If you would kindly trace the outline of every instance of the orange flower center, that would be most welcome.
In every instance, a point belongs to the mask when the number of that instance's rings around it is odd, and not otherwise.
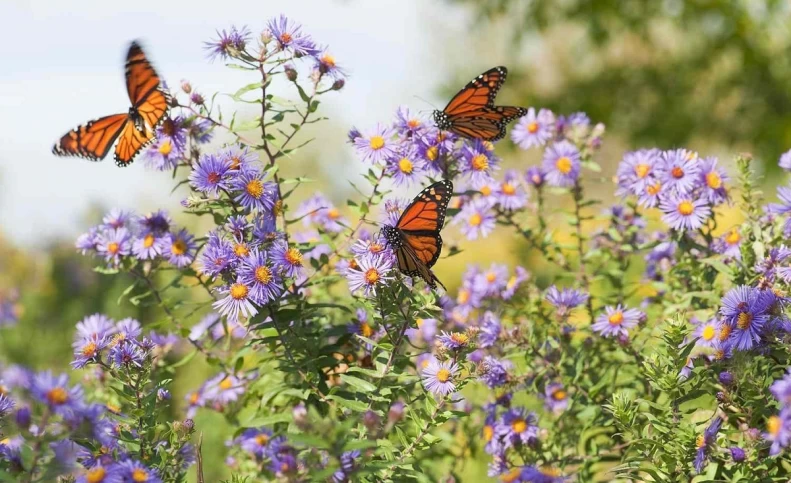
[[[369,338],[373,335],[373,331],[372,327],[368,324],[364,322],[360,324],[360,331],[362,336]]]
[[[184,255],[187,250],[187,246],[184,240],[178,239],[172,243],[171,247],[171,251],[173,255]]]
[[[738,316],[737,323],[738,328],[743,330],[749,328],[754,317],[749,313],[745,312],[741,312]]]
[[[280,40],[282,44],[289,44],[292,40],[292,36],[289,32],[285,32],[280,35],[279,40]]]
[[[782,421],[778,416],[774,415],[768,419],[767,424],[767,430],[770,435],[774,436],[778,435],[782,427]]]
[[[221,381],[219,385],[220,389],[224,390],[228,390],[232,388],[233,386],[233,382],[229,379],[231,378],[226,377]]]
[[[420,120],[416,119],[410,119],[409,121],[408,119],[407,125],[409,128],[414,129],[420,126],[421,124]]]
[[[235,255],[239,257],[243,257],[248,255],[250,251],[248,247],[245,243],[237,243],[234,247],[234,251]]]
[[[338,209],[336,208],[333,208],[329,209],[327,214],[330,219],[335,220],[339,218],[340,217],[340,213]]]
[[[552,398],[557,401],[564,400],[567,396],[567,392],[562,389],[556,389],[552,394]]]
[[[132,475],[132,480],[136,483],[144,483],[148,480],[149,476],[147,472],[141,468],[137,468],[133,470]]]
[[[476,171],[483,171],[489,168],[489,161],[485,154],[478,154],[472,158],[471,164],[472,168]]]
[[[165,140],[165,141],[161,143],[158,149],[158,152],[164,156],[168,156],[172,151],[172,145],[170,141],[171,140]]]
[[[289,248],[285,254],[285,258],[287,262],[293,266],[302,266],[303,262],[303,258],[301,252],[295,248]]]
[[[483,433],[485,441],[487,442],[491,441],[492,438],[494,434],[494,430],[492,426],[489,425],[485,425],[483,429]]]
[[[143,245],[145,248],[149,248],[153,246],[155,240],[153,235],[151,234],[147,234],[143,241]]]
[[[381,278],[379,273],[377,269],[375,268],[371,268],[366,271],[365,276],[365,280],[367,284],[371,285],[377,283],[380,279]]]
[[[272,280],[272,272],[268,267],[264,266],[260,266],[255,269],[254,277],[256,281],[262,284],[269,284]]]
[[[524,432],[527,428],[527,423],[524,419],[520,418],[517,418],[517,419],[513,421],[511,425],[514,432],[519,433],[520,433]]]
[[[324,54],[321,58],[321,62],[326,65],[330,67],[334,67],[336,63],[335,59],[332,55],[326,54]]]
[[[722,185],[722,180],[720,176],[717,172],[713,171],[706,174],[706,182],[709,187],[713,189],[719,189]]]
[[[60,387],[56,387],[46,393],[46,398],[50,404],[57,405],[61,405],[66,403],[69,399],[69,394],[64,388]]]
[[[112,242],[107,245],[107,250],[110,254],[114,255],[118,253],[120,248],[119,243],[115,242]]]
[[[247,193],[251,196],[256,199],[260,199],[263,195],[264,191],[263,183],[258,179],[254,179],[247,183],[245,188]]]
[[[503,183],[501,187],[502,191],[505,195],[514,195],[516,191],[516,187],[515,186],[511,184],[506,182],[507,183]]]
[[[689,200],[684,200],[679,203],[677,207],[677,212],[684,216],[688,216],[692,214],[694,210],[694,206]]]
[[[455,332],[451,334],[451,340],[458,344],[462,345],[466,345],[469,341],[469,337],[465,334],[463,333]]]
[[[539,125],[536,121],[529,123],[527,126],[527,131],[531,134],[535,134],[539,129]]]
[[[647,186],[646,190],[649,195],[654,196],[658,194],[661,190],[662,186],[660,182],[655,182],[657,183]]]
[[[426,151],[426,158],[430,161],[434,161],[438,158],[439,150],[437,146],[430,146]]]
[[[86,344],[83,347],[81,351],[82,355],[86,357],[92,357],[96,355],[96,343],[93,341],[91,341]]]
[[[470,295],[470,294],[469,290],[465,289],[461,289],[458,293],[457,298],[457,302],[460,304],[465,304],[469,301]]]
[[[650,165],[640,163],[642,164],[637,164],[634,168],[635,173],[640,179],[644,178],[649,174],[650,170]]]
[[[568,174],[572,169],[572,160],[568,157],[564,156],[559,158],[556,162],[556,167],[560,172],[564,174]]]
[[[439,382],[444,383],[450,380],[451,376],[451,371],[445,368],[442,368],[437,371],[437,373],[436,377]]]
[[[486,185],[483,185],[479,190],[479,191],[483,196],[487,196],[491,195],[492,190],[490,186]]]
[[[239,283],[232,284],[229,292],[232,298],[236,300],[242,300],[246,298],[248,294],[249,290],[243,283]]]
[[[623,323],[624,319],[624,317],[622,311],[616,311],[608,317],[608,320],[609,324],[614,325],[619,325]]]
[[[87,471],[86,475],[86,483],[99,483],[103,482],[106,475],[106,469],[102,467],[95,467]]]
[[[478,226],[482,223],[482,217],[479,213],[475,213],[470,216],[470,217],[468,221],[471,226]]]
[[[671,174],[674,178],[679,179],[683,177],[685,173],[683,169],[679,166],[672,167]]]
[[[727,235],[725,239],[726,243],[730,245],[735,245],[739,243],[741,239],[741,238],[740,234],[737,229],[733,228]]]
[[[256,443],[262,446],[264,446],[268,443],[269,439],[268,435],[262,433],[262,434],[257,435],[255,438]]]
[[[713,339],[716,333],[715,329],[712,325],[708,325],[703,329],[702,334],[702,338],[707,341],[709,341]]]

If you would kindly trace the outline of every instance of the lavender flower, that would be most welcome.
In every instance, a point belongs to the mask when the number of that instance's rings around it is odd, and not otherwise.
[[[479,379],[490,388],[494,388],[502,386],[508,381],[508,377],[509,371],[513,369],[513,364],[507,360],[499,360],[491,356],[486,356],[481,363],[481,367],[482,373]]]
[[[205,49],[208,53],[208,56],[212,61],[219,57],[224,60],[233,55],[244,50],[246,44],[250,39],[250,33],[245,26],[238,30],[236,26],[232,26],[229,31],[221,30],[217,30],[217,39],[209,42],[205,42]]]
[[[729,291],[722,299],[722,305],[720,312],[724,321],[732,330],[728,338],[728,343],[738,350],[748,350],[761,341],[761,333],[765,325],[769,320],[770,312],[775,302],[775,297],[772,292],[759,290],[748,286],[739,286]]]
[[[605,337],[628,336],[628,329],[634,328],[644,316],[642,312],[636,309],[628,309],[619,304],[615,307],[609,306],[605,307],[605,313],[601,314],[596,318],[596,322],[591,327],[591,329]]]
[[[770,454],[775,455],[779,453],[782,448],[788,447],[791,442],[791,408],[783,408],[778,415],[771,416],[767,421],[766,427],[767,431],[762,435],[766,440],[772,443],[770,449]]]
[[[371,296],[376,294],[376,287],[384,284],[385,282],[394,279],[390,272],[393,267],[393,263],[392,258],[383,256],[371,256],[363,256],[356,259],[358,268],[351,268],[345,273],[349,283],[349,288],[351,292],[356,292],[361,289],[365,296]]]
[[[562,413],[567,408],[569,403],[568,394],[561,383],[552,383],[545,386],[544,399],[545,407],[550,411],[557,414]]]
[[[671,190],[680,195],[689,194],[698,185],[700,173],[700,166],[697,159],[697,154],[684,149],[678,149],[676,150],[665,151],[660,155],[664,166],[661,180],[666,187]]]
[[[545,174],[545,178],[548,183],[553,186],[564,187],[572,187],[576,182],[579,176],[580,170],[580,154],[577,148],[568,141],[564,140],[555,143],[545,150],[542,167]]]
[[[503,180],[498,187],[495,196],[496,201],[504,210],[511,211],[523,208],[527,205],[527,193],[521,184],[519,178],[519,173],[515,170],[507,170]]]
[[[544,182],[545,178],[545,174],[540,166],[532,166],[528,168],[525,174],[526,180],[534,187],[538,188],[542,186]]]
[[[117,265],[120,263],[122,257],[129,255],[131,251],[131,236],[129,232],[126,228],[118,228],[101,233],[98,238],[97,248],[97,252],[105,257],[108,264]]]
[[[31,392],[34,398],[48,405],[50,409],[56,413],[66,417],[73,415],[82,405],[82,388],[78,386],[68,387],[68,377],[65,373],[55,377],[50,371],[38,373],[34,376],[31,387]]]
[[[558,317],[564,319],[568,317],[573,309],[585,303],[590,296],[574,289],[566,288],[559,290],[553,284],[547,291],[545,296],[548,302],[556,308]]]
[[[195,165],[189,176],[190,183],[195,189],[213,197],[217,197],[220,191],[230,189],[231,173],[231,164],[228,159],[212,154],[203,154]]]
[[[285,15],[281,15],[277,18],[270,19],[267,25],[267,30],[278,46],[280,50],[292,53],[297,56],[316,55],[320,52],[315,43],[309,35],[303,33],[301,25],[289,19]]]
[[[385,170],[393,179],[397,186],[409,186],[419,181],[424,171],[425,161],[419,158],[417,152],[411,147],[401,148],[399,153],[389,159],[386,163]]]
[[[227,296],[213,303],[212,306],[222,315],[227,316],[229,320],[239,320],[240,315],[245,318],[251,317],[259,313],[251,301],[251,290],[249,286],[244,283],[240,276],[236,281],[217,291]]]
[[[361,156],[363,161],[373,164],[380,164],[395,156],[397,147],[396,143],[392,140],[393,132],[390,128],[378,124],[373,128],[365,132],[354,141],[355,146],[357,153]]]
[[[465,204],[457,215],[453,219],[453,224],[461,224],[461,232],[470,240],[474,240],[480,238],[486,238],[495,227],[496,220],[490,206],[484,200],[474,199],[470,202]]]
[[[279,270],[282,275],[289,277],[300,275],[304,271],[303,262],[303,255],[296,247],[290,247],[284,242],[275,243],[270,253],[274,267]]]
[[[438,338],[438,340],[447,350],[458,350],[467,346],[470,342],[469,337],[466,333],[458,332],[453,332],[449,333],[444,331],[443,330],[441,334]]]
[[[711,422],[702,435],[699,435],[696,442],[697,451],[694,466],[698,473],[702,472],[705,465],[710,446],[716,441],[716,436],[724,420],[718,416]]]
[[[250,299],[256,304],[260,306],[277,299],[283,291],[282,282],[276,271],[269,265],[266,252],[254,248],[247,257],[245,257],[238,270],[238,274],[241,278],[242,283],[247,287],[250,287]]]
[[[228,267],[235,258],[235,256],[232,244],[219,236],[216,232],[209,233],[208,240],[202,253],[200,261],[201,267],[201,272],[212,277],[215,277]]]
[[[707,157],[699,162],[700,171],[698,185],[703,186],[703,196],[707,201],[713,205],[717,205],[723,203],[728,200],[728,195],[725,186],[729,179],[725,170],[717,166],[718,159],[714,157]]]
[[[194,241],[194,236],[185,229],[182,229],[177,232],[172,233],[162,238],[159,243],[159,248],[162,254],[167,258],[168,262],[177,267],[182,268],[188,266],[193,260],[195,256],[196,245]]]
[[[647,186],[651,183],[655,182],[657,178],[662,176],[664,166],[660,160],[660,151],[656,149],[644,149],[626,153],[618,167],[616,175],[618,185],[618,189],[616,193],[624,196],[630,194],[639,196],[643,194]]]
[[[505,448],[513,447],[519,444],[528,444],[531,439],[537,438],[538,434],[537,419],[534,413],[529,412],[523,408],[511,408],[506,411],[497,423],[495,427],[495,434],[502,442]]]
[[[528,113],[519,120],[512,130],[511,134],[511,138],[514,143],[518,144],[520,148],[526,150],[531,148],[545,145],[552,137],[554,133],[555,123],[555,118],[553,113],[546,109],[540,109],[537,115],[535,109],[531,107],[528,109]]]
[[[701,199],[692,199],[690,196],[680,195],[661,200],[660,205],[660,209],[663,213],[662,220],[674,230],[695,230],[703,226],[708,217],[711,215],[711,210],[706,201]]]
[[[501,330],[501,325],[499,319],[491,311],[486,311],[483,316],[483,318],[478,339],[479,346],[482,348],[490,347],[494,345],[499,337]]]
[[[465,144],[462,150],[460,162],[460,166],[461,172],[467,175],[471,183],[475,186],[489,179],[494,171],[498,169],[499,165],[499,159],[494,154],[493,144],[477,140],[470,144]]]
[[[454,362],[450,361],[440,362],[434,358],[430,358],[421,373],[424,387],[429,391],[438,396],[446,396],[456,390],[456,380],[458,376],[458,367]]]
[[[239,193],[235,196],[234,200],[239,203],[245,208],[251,211],[269,212],[274,208],[277,195],[277,185],[272,182],[265,182],[259,172],[254,170],[240,171],[238,175],[232,180],[231,185],[233,190]]]
[[[117,467],[122,477],[124,482],[145,483],[162,483],[162,481],[159,477],[157,471],[149,468],[140,462],[131,459],[118,463]]]

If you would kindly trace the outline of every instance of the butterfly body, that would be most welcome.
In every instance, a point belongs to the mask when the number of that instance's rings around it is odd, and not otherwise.
[[[437,283],[445,288],[430,269],[438,260],[442,246],[442,240],[440,233],[444,223],[445,215],[453,190],[453,184],[447,180],[443,180],[430,185],[421,192],[403,212],[395,226],[385,225],[382,229],[383,234],[390,248],[395,252],[399,270],[406,275],[412,277],[418,276],[424,279],[431,288],[436,288]]]
[[[487,141],[496,141],[505,136],[506,127],[509,122],[526,114],[528,109],[512,106],[498,106],[494,104],[497,93],[504,83],[507,76],[507,69],[499,65],[481,74],[468,83],[464,88],[455,95],[443,110],[434,110],[433,117],[436,125],[439,129],[452,132],[460,136],[470,139],[479,139]]]
[[[154,140],[154,128],[167,118],[169,99],[167,95],[162,89],[159,77],[148,60],[137,42],[132,42],[127,55],[126,68],[126,88],[132,105],[127,113],[110,115],[86,123],[66,133],[53,147],[52,152],[59,156],[78,156],[94,161],[98,161],[104,158],[115,143],[115,159],[118,166],[128,166],[143,147]]]

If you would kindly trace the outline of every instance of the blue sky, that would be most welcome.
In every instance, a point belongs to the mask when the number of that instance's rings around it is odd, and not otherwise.
[[[325,165],[354,156],[341,134],[352,125],[363,127],[388,119],[401,103],[416,109],[430,108],[415,95],[443,105],[436,95],[440,83],[448,80],[450,72],[469,71],[471,77],[494,61],[485,59],[469,62],[474,46],[466,33],[467,19],[464,11],[441,2],[423,2],[419,0],[381,1],[189,1],[128,2],[84,1],[55,2],[6,0],[0,3],[0,18],[5,19],[0,34],[0,55],[4,66],[0,71],[0,128],[3,140],[0,144],[0,230],[14,242],[38,248],[57,237],[71,237],[87,229],[86,213],[92,204],[147,210],[162,206],[176,211],[180,196],[170,194],[170,176],[147,171],[139,161],[127,169],[116,168],[110,157],[99,164],[77,158],[57,158],[50,153],[51,146],[65,131],[86,120],[129,109],[123,82],[123,58],[131,39],[140,39],[163,79],[172,84],[188,78],[202,93],[231,92],[252,81],[243,74],[206,61],[201,42],[213,37],[215,29],[245,24],[254,31],[261,31],[268,18],[281,12],[301,22],[319,43],[327,45],[352,76],[341,94],[328,96],[324,111],[332,120],[333,139],[323,139],[318,154]],[[319,174],[343,183],[355,173],[338,173],[330,168]]]

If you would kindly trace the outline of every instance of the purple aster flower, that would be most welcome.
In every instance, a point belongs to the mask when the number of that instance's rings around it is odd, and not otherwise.
[[[250,223],[244,215],[237,215],[229,217],[227,222],[222,226],[226,231],[232,235],[235,240],[245,240],[247,230],[251,225]]]
[[[75,483],[125,483],[121,468],[112,462],[106,464],[97,461],[94,465],[88,467],[83,474],[77,478]]]
[[[492,175],[499,167],[500,159],[494,155],[494,148],[493,143],[477,140],[471,143],[465,143],[462,149],[460,163],[460,169],[462,173],[467,175],[470,181],[474,187],[478,187],[480,183],[484,183],[490,179]]]
[[[538,188],[542,186],[544,182],[545,178],[545,174],[540,166],[532,166],[526,170],[525,176],[526,180],[534,187]]]
[[[321,193],[315,193],[315,195],[301,203],[297,210],[296,215],[297,218],[302,218],[303,225],[308,226],[312,223],[318,225],[325,231],[333,233],[341,233],[349,224],[348,220],[342,216],[338,208]]]
[[[376,287],[381,285],[388,281],[393,279],[391,272],[393,265],[393,261],[391,257],[370,255],[357,258],[357,268],[349,268],[346,274],[350,291],[355,292],[362,290],[365,296],[376,296]]]
[[[50,409],[56,413],[66,417],[74,414],[83,404],[82,399],[83,391],[80,386],[69,387],[68,382],[68,377],[65,373],[55,376],[50,371],[46,371],[35,374],[31,386],[31,393],[35,399],[48,405]]]
[[[157,470],[148,467],[137,461],[129,459],[121,462],[116,465],[122,477],[124,482],[145,483],[163,483],[159,476]]]
[[[700,179],[700,166],[696,153],[683,149],[676,149],[662,152],[661,157],[664,167],[661,180],[666,187],[677,194],[688,194],[699,185]]]
[[[116,208],[112,209],[103,217],[101,227],[107,230],[114,230],[122,228],[130,229],[133,227],[136,217],[133,212]]]
[[[204,154],[194,166],[189,176],[190,184],[197,190],[205,193],[213,197],[217,197],[220,190],[225,190],[230,189],[230,183],[232,176],[230,161],[226,158],[211,154]]]
[[[295,247],[290,247],[284,242],[278,242],[273,245],[270,253],[273,264],[280,272],[283,276],[290,277],[296,276],[302,274],[304,269],[303,262],[303,254]]]
[[[783,169],[787,171],[791,171],[791,149],[780,156],[778,165]]]
[[[398,145],[393,139],[393,130],[383,125],[378,124],[372,129],[365,132],[354,141],[356,151],[363,161],[373,164],[378,164],[383,163],[395,156]]]
[[[507,360],[499,360],[491,356],[486,356],[481,363],[481,373],[479,380],[490,388],[495,388],[505,385],[508,381],[509,370],[510,372],[513,368],[513,364]]]
[[[432,318],[426,319],[419,318],[415,320],[417,328],[415,329],[411,328],[407,329],[405,333],[412,344],[416,344],[421,340],[429,346],[433,345],[435,336],[436,337],[438,321]]]
[[[480,238],[486,238],[494,228],[496,223],[496,218],[488,203],[480,199],[474,199],[470,202],[465,204],[457,215],[453,219],[453,224],[461,224],[461,230],[467,239],[474,240]]]
[[[697,472],[701,473],[707,461],[707,456],[709,451],[709,447],[716,441],[716,436],[724,420],[718,416],[713,420],[705,430],[703,434],[698,436],[696,443],[697,451],[694,466]]]
[[[152,260],[160,256],[161,256],[161,238],[157,236],[154,232],[150,232],[133,239],[131,250],[134,256],[141,260]]]
[[[274,207],[277,196],[277,185],[272,182],[265,182],[262,176],[258,171],[252,170],[240,171],[238,175],[233,179],[231,185],[234,191],[238,192],[234,200],[239,203],[245,208],[251,211],[270,212]]]
[[[657,149],[641,149],[641,150],[630,152],[625,154],[617,169],[616,177],[618,185],[617,195],[625,196],[630,194],[639,196],[643,194],[649,184],[655,183],[657,178],[663,176],[663,172],[664,166],[660,158],[661,151]]]
[[[266,252],[254,248],[251,252],[242,262],[237,272],[245,286],[250,288],[250,298],[256,305],[264,305],[269,302],[277,299],[283,291],[282,282],[278,274],[268,263]]]
[[[149,213],[143,216],[138,219],[138,224],[141,232],[146,233],[153,233],[156,235],[160,235],[166,233],[170,230],[171,222],[170,218],[165,210],[157,210],[159,211]]]
[[[384,204],[385,214],[383,222],[392,226],[396,226],[403,211],[409,204],[410,200],[399,198],[386,199]]]
[[[528,108],[528,113],[519,120],[512,130],[511,135],[511,140],[522,149],[526,150],[531,148],[545,145],[554,136],[555,120],[555,116],[550,110],[542,109],[536,114],[535,108]]]
[[[208,143],[211,139],[214,126],[211,120],[205,119],[193,119],[190,124],[188,132],[191,138],[193,138],[197,143],[202,144]]]
[[[270,19],[267,24],[267,29],[269,33],[275,41],[281,51],[289,52],[299,57],[309,55],[315,56],[320,52],[315,43],[308,34],[303,34],[301,25],[281,14],[278,18]]]
[[[226,296],[211,305],[222,315],[226,316],[230,320],[239,320],[240,315],[245,318],[251,317],[259,313],[251,301],[251,288],[243,282],[241,277],[238,277],[236,281],[218,290],[218,292]]]
[[[401,137],[410,138],[422,135],[426,131],[427,125],[426,119],[419,115],[411,113],[408,107],[404,106],[400,106],[396,112],[395,130]]]
[[[169,234],[161,239],[159,243],[162,255],[167,258],[168,262],[177,267],[182,268],[191,264],[195,256],[196,246],[194,240],[194,236],[185,229],[182,229],[177,232]]]
[[[569,403],[568,394],[561,383],[552,383],[545,386],[544,397],[544,403],[547,410],[557,414],[562,413],[567,408]]]
[[[565,187],[572,187],[577,181],[580,171],[580,154],[577,148],[568,141],[564,140],[555,143],[546,149],[544,154],[542,166],[545,176],[546,181],[552,186]]]
[[[791,249],[782,244],[781,246],[771,248],[766,256],[757,262],[753,269],[763,277],[771,281],[775,280],[775,276],[780,269],[782,268],[778,266],[784,264],[791,256]]]
[[[741,235],[737,227],[733,227],[714,241],[712,243],[711,247],[713,251],[722,255],[725,260],[741,260]]]
[[[438,338],[438,340],[447,350],[458,350],[467,346],[470,342],[469,337],[466,333],[458,332],[453,332],[449,333],[443,330],[441,334]]]
[[[782,378],[777,380],[771,385],[770,390],[773,395],[781,405],[781,407],[791,407],[791,369],[788,369],[787,374]]]
[[[506,285],[508,281],[509,275],[508,267],[503,264],[493,263],[490,268],[476,275],[472,281],[475,286],[475,290],[480,292],[486,297],[493,297],[499,295]]]
[[[702,199],[693,199],[689,196],[679,195],[660,200],[660,209],[663,213],[662,220],[674,230],[695,230],[703,226],[711,214],[711,210],[706,201]]]
[[[239,399],[239,397],[245,393],[245,381],[235,376],[221,373],[206,382],[204,396],[208,400],[212,401],[223,407],[230,403]]]
[[[342,79],[346,76],[346,72],[336,62],[335,56],[331,55],[327,49],[322,52],[315,55],[315,70],[317,70],[321,76],[327,75],[336,81]]]
[[[229,31],[224,30],[217,30],[217,39],[205,43],[204,47],[208,54],[209,59],[213,61],[218,57],[224,60],[244,50],[246,44],[250,39],[251,34],[245,26],[238,30],[236,26],[232,26]]]
[[[777,195],[781,202],[782,203],[772,203],[766,206],[766,211],[770,214],[786,216],[791,212],[791,187],[784,186],[777,188]],[[786,237],[791,236],[791,217],[787,217],[784,224],[784,234]]]
[[[298,232],[293,235],[293,240],[295,243],[307,245],[303,250],[303,255],[310,260],[319,260],[324,255],[329,256],[333,251],[331,246],[326,243],[321,242],[322,238],[317,230],[308,230],[306,231]]]
[[[131,251],[131,236],[129,232],[126,228],[118,228],[109,230],[101,233],[98,238],[97,252],[105,257],[108,264],[117,265],[120,263],[122,257],[129,255]]]
[[[598,333],[605,337],[628,336],[628,330],[637,326],[637,325],[645,315],[640,311],[636,309],[628,309],[620,304],[615,307],[609,306],[605,306],[605,313],[601,314],[597,317],[595,323],[590,327],[593,331]]]
[[[699,323],[696,327],[692,335],[693,338],[696,339],[696,346],[707,348],[715,348],[719,343],[717,335],[720,333],[721,323],[717,318],[712,318],[704,323]]]
[[[509,278],[501,295],[504,300],[508,300],[513,297],[513,296],[521,285],[521,284],[529,279],[530,275],[523,267],[517,266],[515,269],[515,273]]]
[[[260,171],[260,162],[258,156],[255,152],[250,151],[248,147],[239,145],[231,145],[219,151],[217,155],[219,159],[229,163],[232,174],[236,172]]]
[[[75,245],[79,252],[83,255],[87,255],[88,253],[97,251],[100,240],[100,233],[98,227],[92,227],[88,232],[78,236]]]
[[[158,171],[167,171],[172,170],[177,167],[183,153],[170,139],[156,139],[153,143],[145,148],[143,155],[144,164],[146,168]]]
[[[760,341],[762,331],[770,316],[770,312],[775,302],[775,295],[770,291],[764,291],[744,285],[729,290],[722,299],[722,305],[720,312],[725,322],[731,329],[728,339],[728,343],[738,350],[749,350]]]
[[[111,348],[108,354],[108,357],[116,367],[126,367],[130,366],[141,367],[145,359],[146,355],[136,344],[117,344]]]
[[[5,394],[0,394],[0,418],[4,418],[14,407],[15,403],[12,399]]]
[[[171,143],[172,149],[182,154],[186,151],[187,135],[188,133],[185,124],[185,120],[183,116],[179,115],[172,118],[166,118],[155,130],[155,134],[158,141],[162,142],[167,141]]]
[[[717,166],[718,161],[716,157],[706,157],[698,163],[700,168],[698,185],[703,187],[702,196],[715,206],[721,204],[728,200],[728,194],[724,185],[730,180],[727,174],[723,168]]]
[[[501,329],[501,325],[498,317],[489,311],[486,311],[483,316],[478,337],[478,345],[482,348],[492,347],[496,342],[500,335]]]
[[[496,202],[505,210],[511,211],[523,208],[527,205],[527,193],[520,181],[518,172],[515,170],[507,170],[503,180],[496,189],[495,196]]]
[[[537,438],[538,434],[537,419],[535,414],[521,407],[519,408],[510,408],[505,412],[495,426],[495,435],[502,441],[504,448],[509,448],[518,444],[528,444],[531,439]]]
[[[791,442],[791,408],[783,408],[778,415],[774,415],[769,418],[766,425],[767,431],[762,435],[766,440],[772,443],[770,449],[770,455],[775,455],[779,453],[782,448],[788,447]]]
[[[746,457],[746,455],[745,451],[741,448],[734,446],[729,449],[733,460],[736,463],[740,463],[744,461]]]
[[[560,290],[553,284],[547,291],[545,296],[548,302],[556,308],[558,317],[564,319],[568,317],[573,309],[585,303],[589,295],[575,289],[567,288]]]
[[[661,201],[661,197],[668,191],[661,180],[652,180],[646,184],[642,193],[638,195],[638,205],[643,207],[652,208],[656,206]]]
[[[385,170],[393,179],[396,186],[409,186],[419,181],[424,174],[425,162],[419,158],[416,150],[411,146],[400,147],[397,153],[386,161]]]
[[[71,363],[71,366],[75,369],[81,369],[91,362],[96,362],[99,358],[101,351],[108,346],[110,341],[107,337],[102,336],[97,338],[91,337],[75,341],[72,345],[74,352],[74,359]]]
[[[258,459],[262,459],[266,457],[268,453],[270,440],[272,440],[272,431],[265,428],[250,428],[243,431],[240,436],[235,439],[235,442],[245,451],[253,455]]]
[[[115,332],[115,328],[112,320],[103,314],[98,313],[86,317],[81,321],[76,324],[77,333],[75,335],[75,340],[94,338],[102,338]]]
[[[569,480],[561,475],[561,473],[559,469],[552,467],[543,467],[539,468],[532,466],[525,466],[521,468],[520,476],[521,481],[533,483],[565,483]]]
[[[228,241],[218,236],[216,232],[209,232],[208,241],[205,246],[200,258],[201,272],[212,277],[216,277],[236,259],[232,244]]]
[[[432,357],[422,370],[421,374],[424,387],[437,396],[445,396],[456,391],[456,380],[458,376],[458,366],[452,360],[441,362]]]
[[[276,218],[273,213],[265,212],[265,213],[257,213],[253,220],[253,228],[252,233],[254,240],[261,241],[273,241],[279,237],[282,238],[281,234],[277,232],[276,223]]]

